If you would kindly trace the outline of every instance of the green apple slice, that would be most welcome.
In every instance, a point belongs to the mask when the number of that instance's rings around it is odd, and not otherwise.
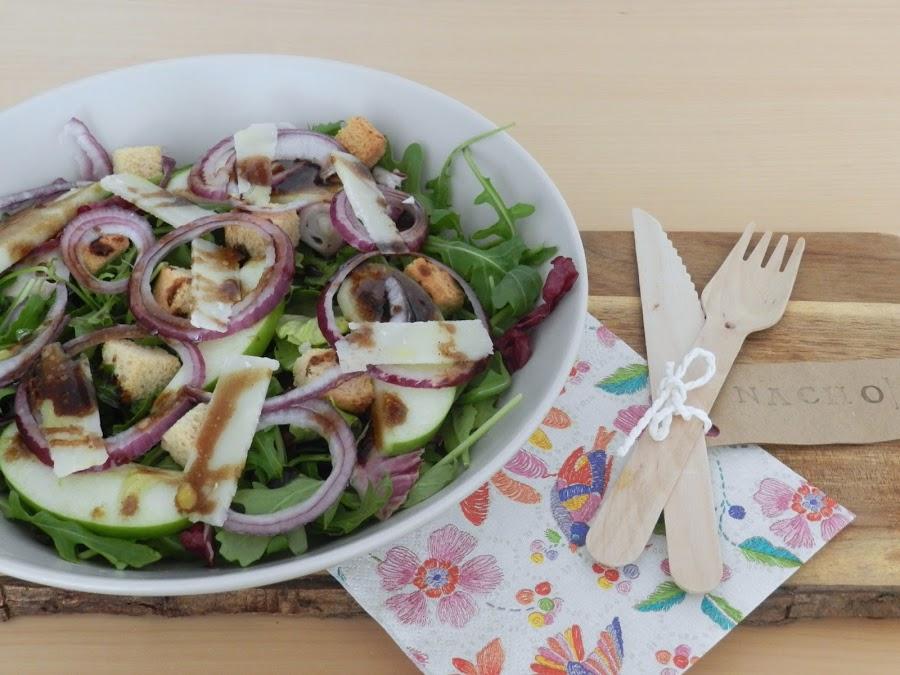
[[[391,384],[378,380],[374,380],[375,396],[371,411],[371,421],[376,445],[385,455],[392,456],[402,454],[418,449],[434,437],[453,405],[456,395],[456,387],[434,389],[405,387]]]
[[[133,539],[153,538],[176,532],[187,526],[188,521],[176,508],[175,495],[182,478],[182,473],[132,463],[100,472],[84,472],[58,478],[52,468],[41,463],[21,442],[14,424],[9,424],[0,437],[0,468],[7,482],[30,506],[79,523],[96,532],[112,536]]]

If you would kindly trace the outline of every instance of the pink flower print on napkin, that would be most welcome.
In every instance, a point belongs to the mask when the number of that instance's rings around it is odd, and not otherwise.
[[[821,537],[827,542],[849,523],[849,519],[838,512],[841,508],[834,499],[829,497],[819,489],[804,482],[799,488],[794,489],[779,480],[768,478],[763,480],[753,498],[761,507],[762,513],[769,518],[777,517],[789,511],[796,513],[793,517],[776,521],[770,526],[770,530],[781,537],[788,546],[800,548],[809,548],[814,546],[814,539],[809,522],[820,522]]]
[[[416,590],[391,596],[385,602],[402,623],[424,625],[428,624],[428,605],[437,602],[437,617],[440,622],[461,628],[478,612],[473,594],[487,594],[501,583],[503,576],[493,555],[482,555],[463,562],[478,544],[474,536],[459,530],[456,526],[449,524],[431,533],[428,540],[428,558],[423,561],[406,547],[398,546],[389,550],[384,561],[377,566],[383,589],[393,592],[412,585]]]
[[[619,411],[613,424],[616,429],[628,435],[641,419],[646,412],[649,406],[645,405],[633,405],[620,410]]]

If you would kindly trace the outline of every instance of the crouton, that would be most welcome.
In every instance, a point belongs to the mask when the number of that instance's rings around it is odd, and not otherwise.
[[[459,285],[448,272],[436,266],[431,262],[423,258],[417,258],[404,268],[404,272],[419,284],[428,294],[443,313],[447,314],[461,309],[465,299],[465,295]]]
[[[194,308],[194,302],[191,290],[191,280],[192,276],[190,270],[163,263],[154,281],[153,294],[157,302],[162,308],[176,316],[189,317]]]
[[[113,169],[114,173],[125,173],[135,175],[149,180],[158,179],[163,175],[162,156],[161,146],[137,146],[135,147],[126,147],[115,149],[112,154]]]
[[[251,258],[264,258],[266,249],[269,239],[255,230],[238,224],[229,224],[224,227],[226,245],[230,247],[245,251]],[[287,233],[294,247],[298,244],[300,237],[299,214],[295,211],[286,211],[267,214],[260,214],[268,220],[278,226]]]
[[[374,387],[370,377],[363,374],[347,381],[332,389],[328,393],[328,397],[339,409],[358,415],[366,411],[371,405],[374,398]],[[334,349],[310,349],[299,357],[295,362],[293,369],[295,386],[301,386],[318,377],[327,370],[337,365],[337,356]]]
[[[79,248],[78,252],[80,259],[91,273],[95,274],[129,248],[130,242],[128,238],[122,235],[101,235],[99,238]]]
[[[159,393],[172,378],[179,369],[181,364],[179,359],[162,348],[141,345],[128,340],[110,340],[102,345],[102,363],[111,367],[123,400],[127,402],[140,400],[154,396]]]
[[[161,446],[180,466],[186,466],[196,453],[196,446],[200,430],[207,417],[209,405],[208,403],[199,403],[181,417],[161,438]]]
[[[335,138],[351,153],[371,168],[379,161],[386,151],[387,143],[386,137],[364,117],[358,116],[349,119],[345,125],[337,134]]]

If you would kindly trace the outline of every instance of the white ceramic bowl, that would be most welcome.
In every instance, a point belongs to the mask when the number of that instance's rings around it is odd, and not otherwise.
[[[73,115],[85,121],[108,148],[126,145],[160,144],[180,162],[192,161],[221,138],[253,122],[268,121],[305,124],[365,115],[389,135],[396,149],[421,140],[427,152],[427,175],[434,175],[449,152],[459,141],[496,126],[470,108],[436,91],[397,76],[353,65],[301,57],[264,55],[224,55],[151,63],[95,76],[63,86],[0,113],[0,194],[44,183],[55,177],[77,175],[69,149],[58,142],[63,123]],[[476,445],[470,467],[456,481],[434,497],[385,521],[300,556],[246,568],[161,565],[142,571],[116,571],[100,564],[70,564],[16,525],[0,518],[0,572],[38,583],[88,592],[133,595],[174,595],[219,592],[274,583],[318,571],[384,545],[439,516],[481,485],[523,444],[557,396],[576,353],[586,308],[587,280],[584,253],[574,220],[557,188],[535,160],[506,134],[482,142],[474,148],[480,165],[508,200],[534,202],[537,212],[521,225],[521,233],[530,244],[548,242],[573,259],[581,275],[574,289],[537,333],[531,363],[515,375],[511,394],[522,392],[525,400]],[[493,222],[490,207],[474,207],[470,201],[478,191],[463,162],[457,165],[454,201],[470,230]]]

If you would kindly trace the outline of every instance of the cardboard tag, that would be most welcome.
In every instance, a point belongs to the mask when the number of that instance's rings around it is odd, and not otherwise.
[[[900,359],[871,359],[837,362],[805,362],[750,364],[735,364],[709,416],[720,432],[717,436],[707,436],[708,446],[743,443],[777,443],[807,445],[842,443],[873,443],[900,438]]]

